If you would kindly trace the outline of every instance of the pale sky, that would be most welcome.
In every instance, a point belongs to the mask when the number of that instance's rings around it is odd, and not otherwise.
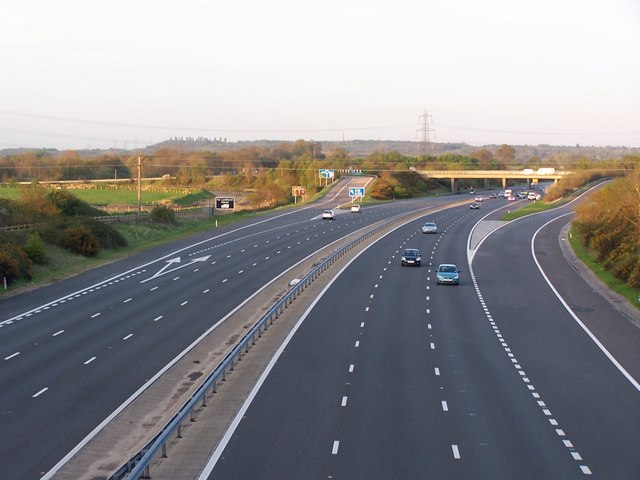
[[[466,142],[472,145],[494,144],[613,145],[640,147],[640,0],[321,0],[183,0],[176,2],[141,0],[0,0],[0,148],[47,147],[62,149],[141,147],[177,136],[225,138],[229,141],[265,139],[282,140],[419,140],[419,117],[427,109],[437,142]]]

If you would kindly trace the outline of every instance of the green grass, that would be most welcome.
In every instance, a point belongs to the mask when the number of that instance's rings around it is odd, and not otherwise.
[[[91,205],[100,207],[113,204],[120,205],[137,205],[137,189],[107,187],[95,189],[68,189],[71,193],[80,199]],[[143,205],[150,205],[165,201],[174,201],[181,205],[187,205],[190,197],[196,201],[206,197],[204,193],[194,193],[183,196],[177,189],[172,192],[163,192],[147,191],[143,190],[141,194],[141,201]],[[0,198],[5,198],[13,200],[20,198],[20,187],[14,186],[0,185]]]
[[[548,210],[559,207],[561,204],[557,202],[555,203],[547,203],[540,201],[531,202],[521,208],[511,211],[507,213],[502,216],[501,220],[508,221],[523,217],[524,216]]]
[[[596,276],[600,280],[611,290],[629,300],[632,305],[640,310],[640,290],[633,289],[624,282],[616,278],[612,274],[596,261],[595,256],[589,251],[582,241],[579,235],[572,228],[569,232],[569,242],[575,254]]]
[[[217,221],[217,228],[233,224],[245,219],[254,217],[260,214],[249,211],[217,216],[213,218],[179,218],[177,226],[168,226],[146,223],[137,224],[117,223],[112,225],[127,239],[127,247],[115,250],[102,250],[94,257],[85,257],[73,254],[63,249],[49,244],[44,245],[49,262],[45,265],[34,265],[32,269],[33,278],[29,281],[22,279],[11,284],[7,290],[0,289],[0,299],[4,296],[51,283],[72,276],[99,265],[115,261],[151,248],[184,238],[194,234],[206,231],[215,231]]]

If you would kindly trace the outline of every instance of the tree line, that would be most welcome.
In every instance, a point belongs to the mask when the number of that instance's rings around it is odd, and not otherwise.
[[[577,207],[574,226],[587,248],[595,254],[596,260],[616,277],[624,282],[631,288],[640,289],[640,169],[613,181],[590,196],[588,200]]]

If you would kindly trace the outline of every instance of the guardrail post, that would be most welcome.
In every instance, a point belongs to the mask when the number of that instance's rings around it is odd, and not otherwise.
[[[182,425],[180,425],[182,424],[178,425],[177,430],[177,438],[182,438]]]
[[[166,444],[165,442],[162,446],[162,455],[161,453],[162,458],[167,458],[167,453]]]

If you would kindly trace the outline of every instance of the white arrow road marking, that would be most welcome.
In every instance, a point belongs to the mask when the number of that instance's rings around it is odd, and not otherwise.
[[[152,276],[144,280],[140,281],[140,283],[144,283],[155,278],[165,274],[170,273],[193,264],[197,262],[204,262],[208,260],[211,255],[206,255],[208,256],[199,257],[191,260],[189,263],[181,264],[176,267],[169,269],[173,264],[178,264],[181,262],[181,258],[177,257],[167,260],[165,265],[156,273]]]

